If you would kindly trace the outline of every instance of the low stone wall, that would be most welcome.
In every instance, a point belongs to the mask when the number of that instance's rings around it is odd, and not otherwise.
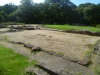
[[[40,27],[38,26],[31,26],[25,25],[23,26],[13,26],[9,27],[10,29],[11,30],[15,30],[13,29],[20,30],[31,30],[40,29]]]
[[[95,36],[100,36],[100,32],[92,32],[88,30],[67,30],[63,32],[73,33],[82,34],[83,34]]]
[[[13,27],[13,29],[17,29],[26,30],[34,30],[34,27]]]
[[[85,29],[81,30],[61,30],[57,29],[45,28],[39,28],[42,30],[46,30],[55,31],[64,32],[73,33],[80,34],[84,34],[94,36],[100,36],[100,32],[92,32],[88,30],[83,30]]]

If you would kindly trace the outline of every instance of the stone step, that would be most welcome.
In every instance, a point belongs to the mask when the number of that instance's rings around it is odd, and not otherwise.
[[[51,75],[60,75],[47,68],[39,64],[38,66],[39,68],[44,70],[50,74]]]
[[[65,70],[61,70],[59,71],[48,68],[45,64],[39,62],[37,65],[39,68],[45,71],[51,75],[74,75],[70,73],[69,72],[65,72]]]
[[[32,66],[29,67],[25,69],[25,73],[31,75],[74,75],[72,74],[67,72],[61,71],[58,72],[54,70],[48,69],[45,65],[38,63],[36,67]]]
[[[30,75],[34,75],[32,74],[37,75],[50,75],[50,74],[43,70],[37,67],[31,66],[27,68],[26,67],[25,73]]]

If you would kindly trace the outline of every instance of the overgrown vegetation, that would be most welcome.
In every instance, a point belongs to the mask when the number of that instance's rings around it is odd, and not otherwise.
[[[89,30],[93,32],[99,31],[100,33],[100,28],[91,27],[83,26],[76,26],[64,25],[46,25],[43,27],[56,29],[65,30]]]
[[[87,50],[84,54],[84,56],[88,55],[90,52],[90,50]]]
[[[25,73],[24,73],[26,68],[31,65],[35,65],[36,63],[35,59],[33,62],[29,63],[27,60],[27,58],[21,55],[13,53],[13,51],[11,49],[7,48],[4,47],[0,45],[0,75],[25,75]]]
[[[74,75],[83,75],[80,73],[74,73]]]
[[[6,22],[5,24],[3,21],[0,25],[6,25],[4,26],[11,25],[24,25],[24,23],[12,22]]]
[[[100,28],[100,25],[95,26],[98,28]]]

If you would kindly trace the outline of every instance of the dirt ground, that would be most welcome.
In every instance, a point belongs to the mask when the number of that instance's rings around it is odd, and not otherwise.
[[[0,34],[0,38],[4,37],[8,40],[14,41],[17,42],[23,42],[34,45],[41,47],[48,50],[53,51],[57,53],[64,54],[62,55],[73,57],[80,59],[82,59],[85,55],[90,49],[90,46],[96,43],[96,41],[100,39],[100,37],[85,35],[77,34],[67,33],[55,31],[43,30],[24,30],[26,31],[14,32],[9,32],[1,34]],[[0,33],[2,31],[5,31],[9,29],[0,29]]]

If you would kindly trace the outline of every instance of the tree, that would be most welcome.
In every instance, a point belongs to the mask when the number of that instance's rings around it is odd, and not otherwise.
[[[59,4],[60,6],[67,5],[73,8],[73,7],[76,8],[76,5],[69,0],[45,0],[44,4],[45,3],[46,3],[50,5],[53,4]]]
[[[5,21],[4,17],[1,15],[0,16],[0,23]]]
[[[45,0],[45,2],[43,3],[34,3],[33,0],[21,0],[21,4],[18,6],[15,5],[11,3],[9,4],[5,4],[4,6],[0,6],[0,15],[2,16],[2,20],[4,17],[5,22],[9,21],[16,22],[33,23],[40,23],[57,24],[67,24],[65,23],[69,24],[78,23],[86,24],[90,24],[94,23],[95,24],[100,23],[100,4],[96,4],[90,3],[80,4],[78,7],[73,3],[69,0]]]
[[[21,4],[18,9],[18,17],[23,21],[21,22],[30,23],[34,20],[32,18],[33,16],[32,17],[33,11],[33,1],[31,0],[21,0]]]
[[[17,16],[16,11],[12,13],[8,16],[8,21],[13,22],[17,22]]]
[[[0,13],[2,9],[2,6],[0,6]]]
[[[19,7],[15,5],[12,3],[8,3],[10,4],[5,4],[2,8],[3,11],[8,15],[13,12],[17,10],[18,8]]]
[[[83,10],[84,14],[84,16],[90,21],[88,22],[93,24],[94,23],[95,24],[100,23],[100,10],[97,5],[93,4],[87,7]]]
[[[8,19],[7,13],[6,15],[4,11],[1,11],[0,14],[1,15],[3,16],[5,22],[7,22],[7,17]]]
[[[83,24],[87,24],[88,23],[88,19],[85,17],[84,13],[84,9],[89,6],[93,4],[91,3],[84,3],[86,4],[81,4],[76,8],[78,15],[79,21],[78,22]]]
[[[48,10],[47,8],[48,13],[47,11],[47,16],[46,16],[48,20],[49,18],[48,22],[52,23],[56,23],[61,24],[69,23],[73,22],[71,19],[73,15],[74,17],[73,13],[76,8],[76,5],[74,4],[69,0],[45,0],[45,2],[44,3],[49,5]]]

